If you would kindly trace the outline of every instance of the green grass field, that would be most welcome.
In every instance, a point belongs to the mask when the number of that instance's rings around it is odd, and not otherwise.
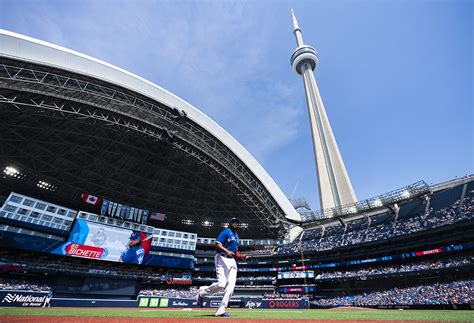
[[[233,318],[240,319],[274,319],[289,320],[293,319],[314,320],[414,320],[437,321],[455,321],[474,322],[474,311],[435,310],[388,310],[358,309],[354,310],[350,309],[338,310],[282,310],[230,309],[229,312]],[[36,315],[45,316],[64,316],[87,317],[135,317],[139,318],[143,317],[152,318],[204,318],[208,319],[214,316],[214,310],[202,310],[178,309],[170,310],[136,309],[103,309],[99,308],[95,309],[67,308],[48,308],[44,309],[36,308],[0,308],[0,317],[13,316],[32,316]]]

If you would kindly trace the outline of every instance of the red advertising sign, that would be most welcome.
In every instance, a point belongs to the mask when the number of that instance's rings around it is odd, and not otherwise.
[[[298,301],[269,301],[269,307],[272,308],[300,308],[300,302]]]
[[[437,249],[428,250],[424,251],[416,252],[416,256],[422,256],[426,255],[433,254],[441,253],[442,251],[443,250],[439,248]]]
[[[65,248],[66,255],[88,258],[96,259],[100,259],[104,253],[104,249],[102,248],[84,245],[71,243]]]
[[[192,284],[192,280],[178,279],[168,278],[166,281],[167,284],[172,285],[190,285]]]

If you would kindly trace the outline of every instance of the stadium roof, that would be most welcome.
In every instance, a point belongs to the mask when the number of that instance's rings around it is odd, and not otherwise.
[[[167,219],[161,225],[167,228],[196,232],[201,236],[214,236],[230,215],[239,217],[249,227],[241,233],[242,237],[274,238],[287,220],[299,221],[300,217],[276,183],[246,149],[221,127],[193,106],[157,85],[119,68],[77,52],[8,31],[0,30],[0,167],[15,166],[25,175],[14,179],[3,176],[2,188],[14,186],[38,195],[44,193],[30,185],[41,180],[55,187],[46,194],[65,203],[78,200],[81,193],[90,193],[134,206],[167,213]]]

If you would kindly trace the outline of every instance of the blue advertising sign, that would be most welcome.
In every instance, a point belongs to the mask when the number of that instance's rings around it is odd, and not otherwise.
[[[5,307],[42,307],[49,306],[53,293],[46,291],[44,292],[28,291],[6,290],[2,290],[0,293],[0,306]]]

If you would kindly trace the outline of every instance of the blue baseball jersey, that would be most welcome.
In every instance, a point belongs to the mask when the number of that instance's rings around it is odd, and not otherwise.
[[[137,264],[141,264],[143,260],[144,254],[144,248],[140,245],[136,246],[134,246],[129,248],[125,251],[123,252],[121,257],[123,263]]]
[[[227,228],[220,233],[216,240],[216,243],[219,242],[228,250],[233,252],[235,254],[237,251],[239,244],[239,238],[238,234],[234,234],[230,228]]]

